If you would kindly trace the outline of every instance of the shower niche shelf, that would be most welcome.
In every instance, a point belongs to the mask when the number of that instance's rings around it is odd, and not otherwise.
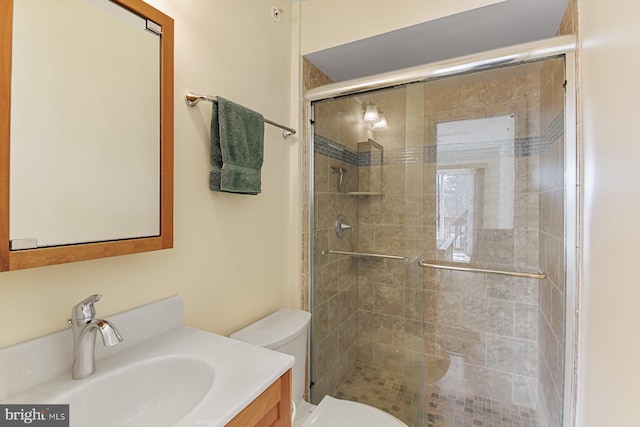
[[[358,196],[384,196],[384,193],[380,192],[371,192],[361,191],[358,191],[354,192],[350,192],[346,193],[349,195]]]
[[[348,191],[349,196],[384,196],[382,189],[382,163],[384,148],[372,139],[369,139],[363,142],[358,142],[358,156],[360,163],[358,170],[358,186],[357,191]]]
[[[371,139],[358,143],[358,153],[361,165],[358,169],[358,187],[357,191],[350,191],[346,194],[354,196],[384,196],[382,189],[382,175],[383,153],[384,151],[383,146]]]

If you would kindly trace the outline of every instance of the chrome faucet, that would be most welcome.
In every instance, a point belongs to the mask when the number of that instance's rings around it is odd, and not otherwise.
[[[95,373],[95,350],[96,332],[100,332],[103,342],[105,346],[112,346],[121,342],[122,338],[116,328],[108,321],[95,318],[95,311],[94,304],[100,300],[102,294],[95,294],[88,297],[77,305],[73,307],[70,322],[72,328],[74,343],[74,354],[72,372],[72,379],[85,379]]]

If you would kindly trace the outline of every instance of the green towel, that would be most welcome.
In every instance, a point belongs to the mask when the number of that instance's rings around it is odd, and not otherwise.
[[[262,115],[245,107],[217,96],[217,102],[213,103],[211,126],[211,157],[210,190],[215,191],[220,191],[255,195],[261,193],[261,169],[263,162],[264,120]]]

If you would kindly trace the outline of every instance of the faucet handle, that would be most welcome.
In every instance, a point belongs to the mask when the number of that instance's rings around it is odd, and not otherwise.
[[[86,298],[82,301],[73,307],[72,312],[72,317],[71,321],[82,322],[86,323],[91,320],[95,317],[95,312],[94,303],[98,302],[101,298],[101,294],[95,294]]]

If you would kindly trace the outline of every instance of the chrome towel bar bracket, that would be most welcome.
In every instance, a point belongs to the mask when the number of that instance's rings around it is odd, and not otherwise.
[[[217,97],[208,95],[199,95],[192,92],[185,93],[185,102],[189,107],[193,107],[197,105],[200,101],[204,101],[217,102]],[[283,130],[282,133],[283,138],[288,138],[288,137],[297,133],[295,129],[285,126],[270,120],[264,117],[264,122],[271,125],[279,128]]]

